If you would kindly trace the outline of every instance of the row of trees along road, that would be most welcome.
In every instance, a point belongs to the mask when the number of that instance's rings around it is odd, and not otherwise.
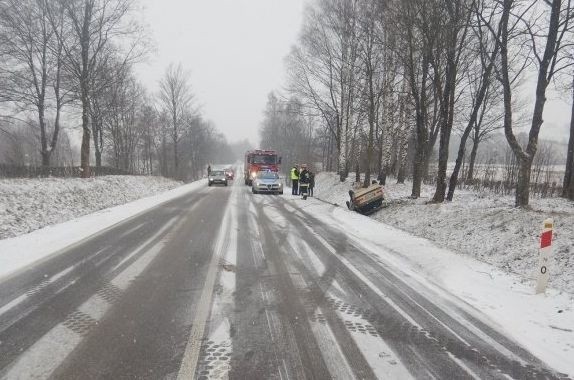
[[[149,42],[146,30],[136,22],[137,3],[133,0],[0,0],[0,134],[11,141],[10,146],[31,144],[22,137],[30,135],[41,156],[41,165],[49,166],[60,141],[63,119],[69,124],[68,131],[79,124],[81,129],[80,163],[83,176],[90,177],[90,160],[94,156],[96,167],[106,163],[133,173],[158,174],[184,179],[196,178],[208,162],[232,160],[225,139],[210,122],[203,119],[195,104],[188,76],[182,66],[170,65],[160,82],[158,94],[150,94],[137,78],[133,66],[147,57]],[[31,134],[21,134],[22,129],[32,130]],[[225,152],[217,157],[213,152]]]
[[[573,44],[573,8],[571,0],[315,0],[307,7],[299,39],[287,58],[289,77],[288,91],[284,96],[270,95],[261,130],[262,141],[281,148],[275,136],[311,136],[311,142],[292,143],[298,148],[296,160],[321,160],[327,169],[336,169],[343,181],[351,170],[365,172],[364,185],[370,183],[373,172],[385,171],[396,175],[399,182],[403,182],[408,172],[412,176],[412,197],[420,197],[422,180],[433,174],[437,179],[433,202],[452,200],[470,144],[470,169],[465,172],[472,180],[478,145],[496,131],[502,131],[519,165],[515,195],[515,206],[528,206],[533,161],[537,153],[539,132],[543,126],[542,117],[549,89],[563,90],[572,84]],[[564,196],[574,199],[574,120],[571,125],[566,175],[564,179]],[[461,142],[452,171],[447,170],[452,132],[459,134]],[[438,150],[437,172],[430,173],[431,156]],[[297,131],[287,132],[285,127],[294,124]],[[521,139],[520,132],[525,129],[528,137]],[[313,145],[311,150],[305,150],[305,145]],[[306,132],[311,124],[313,133]]]

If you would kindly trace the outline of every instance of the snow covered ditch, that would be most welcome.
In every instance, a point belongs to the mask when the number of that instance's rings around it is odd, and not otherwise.
[[[371,218],[432,241],[457,253],[471,256],[479,260],[493,265],[508,273],[518,274],[526,284],[535,278],[537,267],[539,238],[543,220],[549,217],[554,218],[553,265],[550,269],[550,286],[574,295],[574,202],[559,198],[531,199],[531,209],[517,209],[513,207],[514,199],[510,196],[500,196],[488,193],[479,193],[463,190],[457,190],[454,201],[441,204],[432,204],[428,203],[434,193],[434,187],[423,185],[421,198],[414,200],[409,198],[411,187],[411,183],[397,184],[395,179],[389,178],[385,187],[386,207],[371,216]],[[316,180],[315,196],[320,199],[346,208],[345,203],[355,175],[350,175],[346,182],[341,183],[335,173],[318,173]]]
[[[161,193],[181,185],[183,183],[161,177],[145,176],[104,176],[89,179],[69,178],[11,179],[0,179],[0,240],[28,233],[46,226],[60,223],[110,207],[130,202],[137,199]]]

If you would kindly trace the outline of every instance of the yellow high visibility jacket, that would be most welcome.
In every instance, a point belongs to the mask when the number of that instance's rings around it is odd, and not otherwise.
[[[297,170],[296,168],[292,168],[291,171],[291,180],[298,180],[299,178],[299,174],[298,176]]]

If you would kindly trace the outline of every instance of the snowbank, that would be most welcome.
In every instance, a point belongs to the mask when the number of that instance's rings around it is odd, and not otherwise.
[[[0,239],[12,237],[27,233],[49,225],[56,224],[103,209],[122,204],[144,197],[167,191],[181,185],[183,183],[161,177],[141,176],[103,176],[89,179],[69,178],[16,179],[0,179]]]
[[[153,207],[186,194],[206,187],[205,182],[200,180],[183,186],[151,196],[142,198],[128,203],[105,209],[86,215],[69,220],[63,223],[48,226],[30,233],[11,238],[0,240],[0,279],[12,275],[22,269],[40,260],[56,255],[62,250],[71,245],[76,244],[119,223],[148,210]],[[178,182],[149,178],[149,188],[155,188],[150,183],[156,182],[155,192],[160,191],[162,181],[168,187],[178,186]],[[120,194],[107,193],[109,197],[115,197],[119,199],[126,199]],[[141,182],[141,187],[146,186],[145,179]],[[73,212],[68,207],[69,215]],[[120,192],[120,186],[115,189]],[[119,177],[116,181],[122,181]]]
[[[423,186],[421,198],[416,200],[409,199],[411,184],[398,185],[392,178],[387,181],[385,192],[388,203],[384,209],[374,214],[372,218],[422,237],[429,239],[441,246],[449,248],[458,253],[466,254],[485,262],[492,264],[506,272],[519,274],[526,283],[535,277],[538,255],[537,247],[543,219],[550,217],[554,218],[555,228],[553,260],[550,279],[551,286],[574,294],[574,220],[574,203],[560,198],[541,199],[537,198],[531,200],[532,209],[526,210],[513,208],[514,197],[458,190],[453,201],[442,204],[427,204],[434,191],[433,187]],[[318,173],[316,180],[315,196],[321,199],[344,207],[355,175],[350,175],[346,182],[341,183],[335,173]]]

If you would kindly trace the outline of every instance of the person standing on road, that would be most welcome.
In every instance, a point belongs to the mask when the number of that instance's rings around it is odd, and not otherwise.
[[[209,163],[207,169],[208,177],[210,175],[211,171],[211,166]]]
[[[304,200],[308,195],[310,180],[310,173],[307,168],[306,164],[302,164],[302,169],[299,176],[299,182],[301,193],[304,197]]]
[[[298,195],[298,189],[299,175],[299,171],[296,164],[295,164],[291,170],[290,176],[292,184],[292,195]]]
[[[309,172],[309,196],[313,197],[313,193],[315,185],[315,173],[310,171]]]

